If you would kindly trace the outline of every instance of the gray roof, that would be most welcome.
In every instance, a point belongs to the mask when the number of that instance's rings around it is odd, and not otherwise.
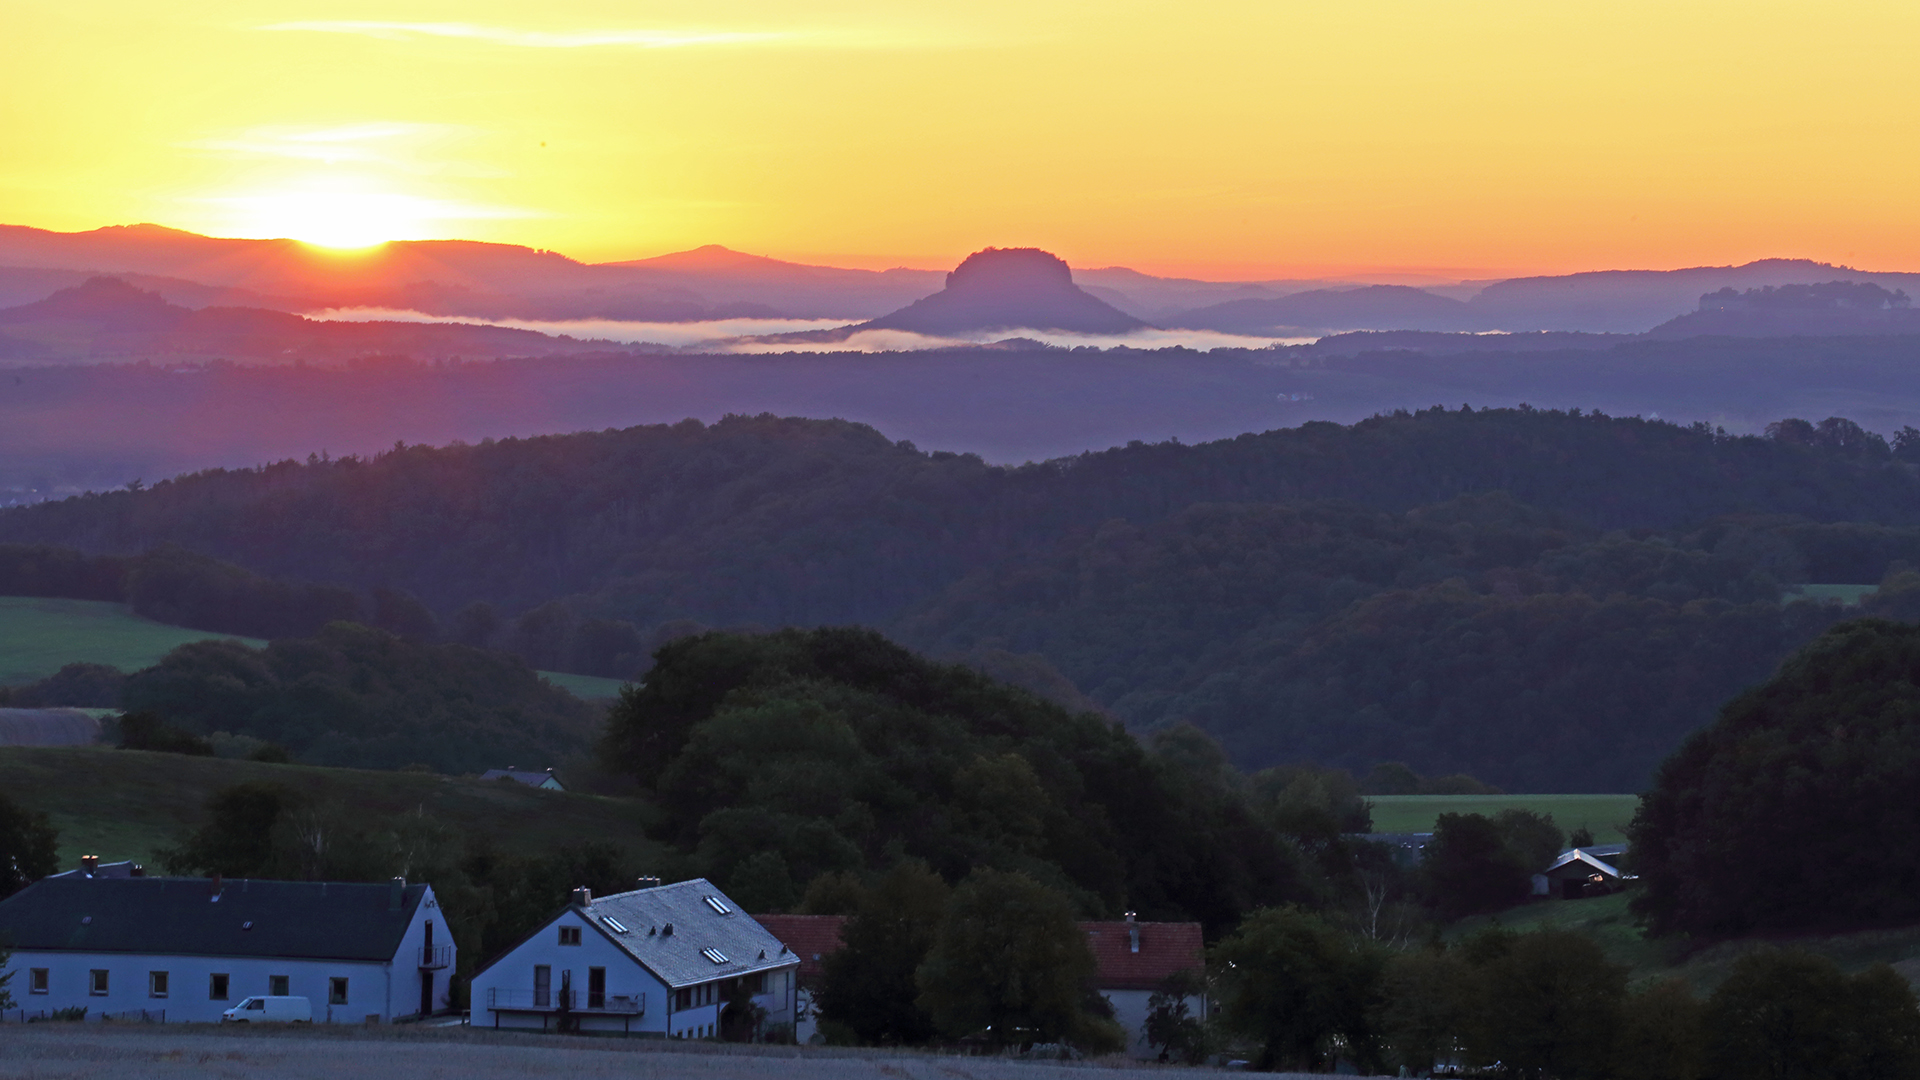
[[[541,770],[509,769],[490,769],[481,774],[480,779],[485,780],[512,779],[522,783],[537,786],[549,780],[560,783],[559,778],[555,776],[552,769]]]
[[[728,977],[798,965],[800,958],[706,879],[696,879],[592,899],[590,905],[569,907],[669,986],[677,988]],[[725,960],[716,962],[704,950],[714,950]]]
[[[1594,844],[1573,848],[1566,849],[1561,852],[1562,858],[1574,850],[1582,851],[1592,856],[1605,860],[1622,854],[1628,850],[1629,845],[1624,843],[1614,844]]]
[[[1562,853],[1543,873],[1549,873],[1576,862],[1584,863],[1610,876],[1618,878],[1624,876],[1619,869],[1594,854],[1599,848],[1574,848]],[[1613,854],[1626,850],[1624,845],[1608,845],[1617,849]]]
[[[108,877],[63,876],[46,878],[0,902],[0,937],[19,950],[391,961],[428,886],[404,886],[397,906],[392,904],[394,884],[377,884],[225,880],[215,901],[212,881],[198,878]]]

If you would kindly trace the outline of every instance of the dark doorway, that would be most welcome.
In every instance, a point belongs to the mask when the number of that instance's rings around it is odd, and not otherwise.
[[[434,977],[433,972],[424,970],[421,974],[420,1006],[419,1013],[422,1017],[430,1016],[433,1011],[433,999]]]

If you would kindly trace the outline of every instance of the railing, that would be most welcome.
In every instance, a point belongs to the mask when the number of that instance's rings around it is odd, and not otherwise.
[[[569,1011],[577,1013],[637,1016],[645,1013],[645,994],[632,995],[568,995],[566,991],[545,991],[498,988],[488,988],[488,1008],[503,1011],[534,1012],[560,1012],[562,996],[572,996],[576,1002]],[[578,1000],[584,996],[587,1001],[586,1008],[579,1007]]]
[[[453,945],[423,946],[419,951],[419,962],[418,966],[420,970],[439,970],[451,966]]]
[[[100,1013],[100,1020],[106,1022],[165,1023],[166,1010],[131,1009],[122,1011]]]

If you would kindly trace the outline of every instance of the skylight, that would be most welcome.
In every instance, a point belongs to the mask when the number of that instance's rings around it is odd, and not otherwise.
[[[602,920],[608,927],[621,934],[629,933],[628,928],[612,916],[608,915],[602,915]]]
[[[733,909],[717,896],[711,895],[706,895],[703,900],[717,913],[724,915],[732,913]]]
[[[718,950],[713,948],[707,948],[702,950],[702,954],[714,964],[724,964],[728,962],[728,958]]]

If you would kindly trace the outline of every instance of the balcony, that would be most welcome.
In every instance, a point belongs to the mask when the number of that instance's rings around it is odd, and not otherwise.
[[[448,945],[425,946],[420,949],[418,966],[420,970],[442,970],[452,965],[453,945]]]
[[[612,995],[580,994],[565,990],[550,991],[489,988],[487,1008],[495,1011],[541,1013],[568,1011],[576,1014],[636,1017],[645,1013],[645,994],[631,995]],[[573,1000],[570,1007],[563,1010],[561,1002],[570,996]]]

